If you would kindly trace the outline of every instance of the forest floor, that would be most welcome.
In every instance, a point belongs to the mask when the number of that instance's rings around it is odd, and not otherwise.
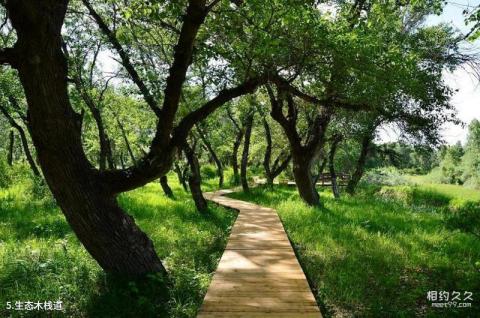
[[[272,189],[261,187],[253,189],[250,193],[232,193],[231,197],[256,203],[276,209],[293,245],[325,317],[411,317],[415,316],[438,317],[478,317],[480,286],[480,238],[464,230],[452,227],[449,214],[456,213],[447,208],[451,204],[458,204],[466,199],[480,200],[477,194],[459,186],[449,186],[447,191],[443,185],[420,185],[415,187],[409,186],[386,187],[382,189],[364,189],[356,197],[344,196],[339,200],[334,200],[328,188],[321,192],[323,207],[317,208],[308,207],[301,202],[294,187],[276,186]],[[472,308],[451,309],[433,308],[426,296],[429,291],[466,292],[474,292]],[[436,187],[443,190],[437,192]]]
[[[152,184],[120,196],[120,203],[132,216],[153,241],[157,252],[171,274],[173,280],[167,284],[154,275],[142,281],[107,276],[79,243],[59,210],[50,199],[34,199],[27,186],[19,184],[8,189],[0,189],[0,317],[17,316],[20,312],[6,309],[8,301],[15,307],[15,301],[63,301],[64,314],[58,316],[77,317],[195,317],[224,248],[229,231],[236,217],[236,212],[211,204],[208,216],[202,216],[196,210],[189,194],[183,191],[172,176],[170,183],[176,195],[176,199],[165,198],[158,184]],[[37,316],[37,311],[22,311],[23,316]],[[205,190],[212,189],[216,181],[204,185]]]

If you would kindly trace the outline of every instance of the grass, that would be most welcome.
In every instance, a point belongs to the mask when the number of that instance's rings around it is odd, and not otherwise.
[[[321,192],[323,207],[311,208],[302,203],[294,188],[277,186],[272,190],[264,188],[255,188],[249,193],[236,193],[231,196],[277,209],[318,300],[325,317],[478,317],[480,289],[480,238],[466,232],[448,227],[445,221],[447,216],[436,207],[432,208],[426,203],[435,202],[444,195],[436,193],[435,200],[422,197],[422,191],[417,191],[413,201],[408,204],[396,198],[373,195],[367,191],[354,197],[344,196],[339,200],[334,200],[328,190]],[[471,309],[433,309],[427,298],[427,291],[469,291],[474,293],[474,302]],[[432,187],[425,187],[423,192],[427,197],[433,194]],[[447,194],[463,196],[461,188]]]
[[[454,198],[458,199],[474,201],[480,201],[480,191],[470,188],[463,186],[449,184],[445,184],[433,183],[429,180],[427,176],[417,175],[407,176],[408,180],[424,189],[428,189],[433,191],[444,195],[450,198]]]
[[[157,252],[171,275],[171,282],[164,282],[154,275],[141,280],[134,280],[106,275],[80,244],[66,222],[63,215],[51,200],[41,200],[32,196],[29,186],[18,184],[7,189],[0,189],[0,318],[20,313],[6,310],[6,302],[63,300],[65,311],[56,315],[70,317],[194,317],[200,305],[226,243],[226,237],[236,216],[232,211],[211,205],[208,216],[203,216],[196,212],[189,194],[185,193],[176,182],[176,178],[172,176],[170,180],[176,199],[165,198],[158,184],[151,184],[123,195],[119,199],[121,206],[136,219],[137,223],[153,240]],[[207,190],[213,188],[217,180],[211,180],[204,185]],[[23,316],[37,316],[39,313],[23,311]]]

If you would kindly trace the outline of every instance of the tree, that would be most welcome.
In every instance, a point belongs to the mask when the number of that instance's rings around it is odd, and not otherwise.
[[[194,45],[199,30],[211,8],[207,6],[206,1],[190,0],[186,9],[165,86],[162,107],[158,106],[156,100],[142,80],[117,38],[88,1],[84,0],[84,4],[122,60],[122,64],[152,110],[159,118],[157,128],[148,153],[133,166],[124,169],[99,171],[91,165],[82,147],[79,114],[72,109],[68,89],[68,64],[63,50],[62,29],[69,1],[6,0],[5,5],[11,23],[17,34],[17,41],[13,47],[1,48],[0,53],[0,63],[9,65],[17,70],[27,99],[31,133],[45,179],[71,227],[87,250],[105,271],[137,275],[156,271],[166,276],[166,271],[154,250],[152,242],[136,225],[133,219],[118,206],[115,198],[119,193],[139,187],[162,176],[170,169],[177,149],[183,145],[191,128],[229,100],[252,91],[266,79],[259,77],[251,77],[235,87],[221,89],[217,95],[195,110],[187,114],[175,126],[175,119],[179,106],[180,98],[187,71],[192,61]]]
[[[266,143],[266,147],[263,162],[263,166],[264,166],[267,184],[268,186],[273,187],[273,183],[275,178],[279,176],[288,166],[291,160],[291,156],[288,152],[283,149],[281,151],[274,161],[272,166],[271,160],[273,148],[272,135],[271,129],[269,124],[267,118],[263,117],[263,124],[265,132]]]
[[[253,106],[247,115],[245,122],[245,130],[243,150],[242,154],[241,167],[241,181],[242,187],[244,192],[249,192],[249,188],[247,176],[247,170],[249,155],[250,144],[252,129],[253,129],[254,119],[255,112]]]

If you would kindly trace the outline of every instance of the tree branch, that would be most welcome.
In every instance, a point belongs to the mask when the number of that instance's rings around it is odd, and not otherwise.
[[[127,53],[124,49],[114,33],[108,26],[101,16],[97,13],[91,4],[88,0],[82,0],[83,3],[88,10],[90,15],[96,22],[102,32],[117,52],[121,58],[122,64],[129,74],[132,80],[136,85],[139,89],[145,100],[154,113],[160,118],[161,113],[160,109],[155,99],[138,73],[131,61]]]
[[[235,98],[249,93],[253,93],[257,87],[267,82],[267,77],[262,76],[248,80],[241,84],[235,87],[222,90],[216,97],[209,101],[199,108],[185,116],[174,130],[172,141],[174,145],[180,146],[186,138],[191,128],[198,122],[204,119],[225,103]]]
[[[192,61],[194,43],[199,29],[203,23],[207,14],[206,6],[206,0],[190,0],[177,44],[174,51],[174,59],[169,71],[166,87],[164,91],[164,100],[161,113],[163,121],[160,134],[159,139],[166,140],[170,134],[173,127],[174,120],[179,104],[182,88],[185,81],[187,71]]]

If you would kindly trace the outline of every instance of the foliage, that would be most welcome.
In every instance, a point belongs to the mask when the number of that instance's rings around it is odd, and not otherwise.
[[[216,177],[217,177],[217,173],[216,168],[214,165],[210,164],[205,164],[201,166],[201,172],[202,178],[207,179],[212,179]]]
[[[371,169],[367,172],[362,180],[362,182],[366,184],[377,185],[397,185],[404,184],[408,183],[408,179],[400,173],[400,171],[394,167],[386,167],[382,168]]]

